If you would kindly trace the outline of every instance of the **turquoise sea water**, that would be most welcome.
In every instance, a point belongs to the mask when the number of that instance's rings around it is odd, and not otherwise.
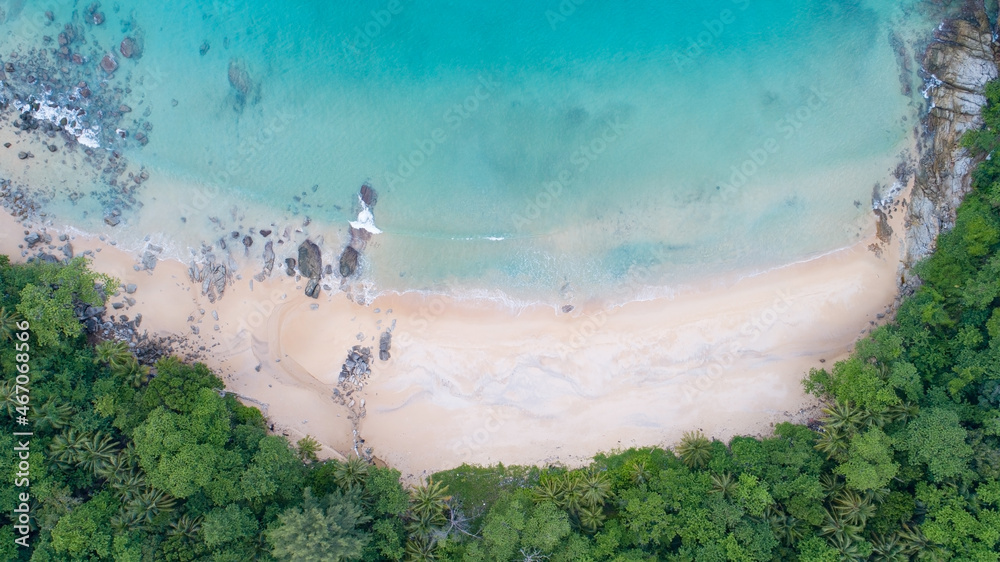
[[[875,183],[886,186],[923,108],[914,63],[903,72],[897,50],[908,58],[939,22],[922,16],[920,1],[884,0],[528,1],[364,0],[354,1],[179,0],[163,3],[120,0],[101,4],[106,23],[87,27],[92,46],[114,51],[124,34],[142,34],[142,59],[122,60],[113,84],[131,88],[124,98],[153,125],[148,146],[126,148],[126,157],[146,165],[161,187],[138,192],[140,200],[192,201],[209,192],[208,202],[171,213],[162,207],[131,231],[161,230],[180,247],[218,238],[209,216],[228,215],[234,205],[250,224],[312,220],[311,228],[341,233],[342,240],[325,239],[331,253],[346,243],[347,223],[356,217],[356,191],[366,180],[380,192],[374,220],[380,229],[364,256],[363,274],[383,291],[453,287],[551,301],[568,282],[578,298],[608,294],[647,264],[659,266],[639,284],[668,286],[722,273],[772,267],[847,245],[857,238],[869,217]],[[50,9],[59,23],[83,12],[90,2],[6,0],[2,53],[29,36],[23,31]],[[58,202],[52,206],[71,223],[96,229],[100,214]],[[240,96],[229,82],[233,62],[245,69],[252,87]]]

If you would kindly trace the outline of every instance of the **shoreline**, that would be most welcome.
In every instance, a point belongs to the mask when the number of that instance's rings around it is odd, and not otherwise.
[[[214,254],[215,243],[188,250],[187,260],[224,264],[225,297],[214,302],[189,277],[189,263],[153,256],[154,270],[141,267],[144,249],[114,247],[113,237],[131,235],[133,243],[165,219],[164,206],[187,203],[166,179],[135,176],[158,196],[148,200],[117,231],[91,235],[67,228],[75,253],[93,251],[92,268],[138,286],[137,291],[109,298],[109,314],[143,317],[141,331],[183,338],[183,352],[202,361],[223,378],[227,390],[264,412],[273,429],[295,441],[309,433],[323,445],[320,456],[340,458],[359,453],[399,469],[409,483],[463,463],[580,466],[597,453],[637,446],[670,446],[692,429],[724,441],[735,435],[764,435],[783,420],[804,423],[818,414],[818,402],[804,393],[801,382],[811,368],[828,367],[851,352],[857,340],[888,318],[911,279],[903,275],[948,224],[949,204],[936,191],[961,195],[968,189],[968,160],[956,146],[961,131],[976,124],[979,106],[941,86],[926,91],[932,111],[922,117],[904,161],[919,168],[905,171],[905,188],[890,203],[880,226],[878,213],[848,227],[864,235],[849,246],[757,271],[736,271],[660,288],[665,295],[614,302],[609,298],[572,301],[573,310],[560,313],[559,304],[517,303],[479,296],[450,296],[434,290],[384,291],[369,303],[361,282],[324,290],[317,301],[302,294],[308,279],[283,275],[282,266],[263,281],[253,280],[261,261],[229,251]],[[993,75],[975,65],[987,59],[984,23],[954,19],[940,26],[923,57],[956,74],[950,82],[973,87]],[[336,249],[322,240],[346,242],[341,225],[315,225],[285,216],[271,239],[287,253],[307,236],[322,244],[325,263]],[[20,261],[23,225],[4,213],[0,218],[0,251]],[[355,345],[374,349],[371,371],[341,377],[342,366]],[[389,360],[376,359],[384,333],[392,332]],[[650,268],[636,267],[622,285],[635,287]],[[210,217],[225,242],[229,220]],[[37,166],[20,179],[44,180],[48,174]],[[941,107],[954,107],[957,118],[939,114]],[[207,212],[211,198],[193,210]],[[952,36],[969,40],[951,47]],[[926,167],[927,156],[941,160]],[[32,146],[22,138],[18,150]],[[54,217],[36,216],[51,225]]]
[[[276,431],[296,440],[309,433],[320,441],[327,458],[368,452],[414,479],[462,464],[581,464],[599,452],[634,446],[672,444],[687,430],[701,429],[714,438],[766,433],[779,421],[807,421],[816,407],[799,383],[810,368],[831,364],[848,353],[856,340],[890,309],[896,298],[902,236],[896,234],[878,258],[868,246],[880,243],[873,232],[854,245],[761,272],[713,282],[706,288],[677,289],[672,296],[613,305],[585,302],[567,315],[543,304],[512,309],[498,303],[413,292],[382,294],[366,307],[327,291],[316,301],[302,294],[303,281],[279,273],[260,283],[246,277],[234,280],[221,300],[211,304],[189,279],[186,263],[161,259],[153,271],[135,270],[136,256],[94,236],[71,235],[75,253],[93,251],[92,268],[138,286],[134,304],[109,313],[143,316],[142,331],[185,337],[188,350],[224,378],[229,391],[264,411]],[[373,362],[371,376],[350,388],[338,383],[340,367],[353,345],[378,347],[380,333],[392,328],[391,359]],[[0,218],[0,251],[19,261],[21,237],[8,235],[26,228],[11,215]],[[893,217],[893,231],[902,234],[905,210],[899,207]]]

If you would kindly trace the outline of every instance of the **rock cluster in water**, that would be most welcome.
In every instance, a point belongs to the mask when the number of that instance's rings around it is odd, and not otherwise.
[[[133,114],[131,106],[146,102],[143,89],[133,89],[135,82],[154,87],[152,72],[135,65],[143,49],[143,31],[134,19],[121,20],[122,37],[118,49],[101,47],[103,41],[93,33],[95,28],[106,23],[105,14],[96,2],[75,11],[68,21],[59,22],[53,12],[46,12],[45,18],[37,22],[37,34],[26,35],[23,43],[12,45],[14,50],[3,53],[0,63],[0,125],[8,125],[18,131],[19,140],[41,145],[45,153],[64,152],[73,158],[73,168],[80,177],[92,176],[95,183],[105,185],[109,189],[92,193],[107,209],[106,223],[113,227],[120,223],[122,211],[142,205],[135,197],[136,190],[150,175],[145,171],[132,173],[122,149],[145,146],[149,141],[151,110],[148,105],[141,115]],[[27,164],[36,156],[29,150],[20,150],[17,156]],[[88,194],[70,188],[69,198],[74,202]],[[30,186],[33,193],[42,186]]]
[[[345,279],[351,277],[357,270],[361,254],[371,238],[372,233],[364,228],[358,228],[352,225],[350,229],[351,239],[347,247],[343,250],[339,259],[339,274]],[[359,202],[368,213],[373,211],[378,199],[377,191],[365,182],[359,192]]]

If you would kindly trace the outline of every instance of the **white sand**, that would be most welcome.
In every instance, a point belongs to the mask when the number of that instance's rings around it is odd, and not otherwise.
[[[278,430],[295,439],[309,433],[325,444],[328,457],[349,453],[355,443],[349,409],[334,402],[332,392],[347,351],[360,340],[377,350],[379,330],[396,321],[391,361],[376,363],[369,385],[350,398],[367,403],[359,432],[376,456],[412,477],[469,463],[580,464],[596,453],[623,447],[674,444],[686,430],[699,429],[716,438],[768,432],[774,423],[787,420],[803,421],[815,413],[815,403],[803,393],[800,381],[809,369],[840,358],[897,296],[898,235],[879,258],[867,248],[873,239],[808,261],[707,289],[611,309],[594,302],[565,315],[543,307],[514,311],[486,302],[457,302],[446,297],[411,294],[380,298],[366,308],[337,293],[314,300],[302,295],[301,283],[284,275],[278,263],[270,280],[250,286],[248,270],[215,305],[207,302],[189,282],[185,264],[162,260],[153,273],[133,270],[136,257],[93,237],[77,236],[72,242],[77,252],[100,248],[92,267],[139,286],[134,307],[116,313],[143,313],[143,330],[188,335],[193,346],[206,346],[205,362],[223,375],[229,389],[261,405]],[[0,251],[19,259],[24,227],[7,215],[0,217]],[[188,317],[194,318],[201,335],[193,336]]]

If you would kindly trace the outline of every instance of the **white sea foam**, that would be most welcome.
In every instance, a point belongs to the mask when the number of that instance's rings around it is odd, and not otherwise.
[[[936,76],[932,74],[926,81],[925,87],[921,92],[925,99],[930,99],[932,90],[936,89],[944,83]],[[931,109],[933,109],[934,105],[932,100]]]
[[[39,102],[38,110],[33,110],[30,104],[15,100],[15,107],[22,112],[30,110],[33,117],[38,120],[47,121],[60,126],[75,137],[80,144],[92,148],[100,148],[99,134],[101,130],[99,125],[86,127],[80,118],[87,113],[81,114],[80,110],[66,107],[46,99]],[[66,125],[61,125],[62,119],[66,119]]]
[[[373,234],[380,234],[382,231],[375,226],[373,214],[368,206],[359,196],[362,208],[356,221],[350,221],[350,224],[354,229],[365,230]]]
[[[491,241],[503,241],[507,238],[503,236],[468,236],[466,237],[453,238],[453,240],[470,241],[484,240]]]

